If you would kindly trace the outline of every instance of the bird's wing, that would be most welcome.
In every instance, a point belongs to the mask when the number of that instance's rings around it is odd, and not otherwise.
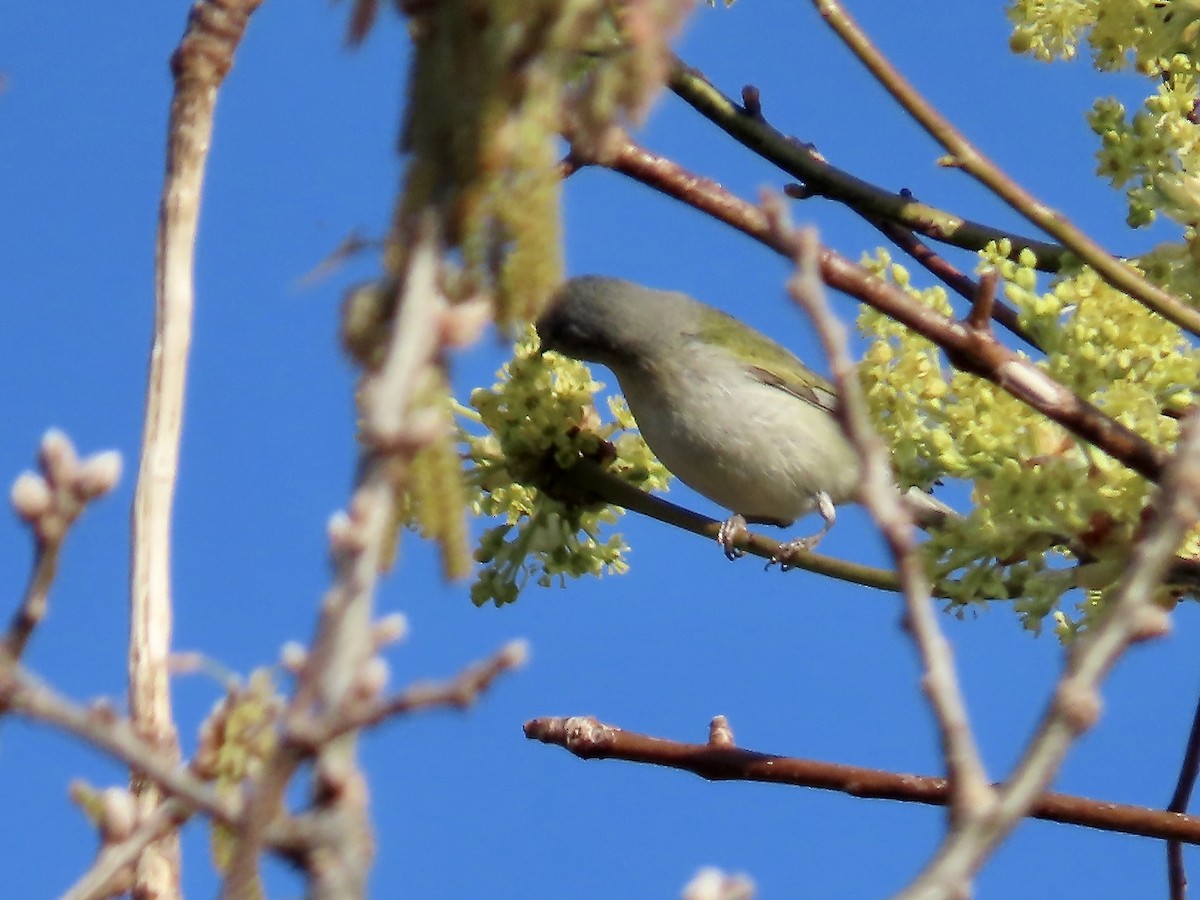
[[[686,330],[682,334],[685,344],[693,344],[691,349],[715,347],[744,366],[749,377],[781,390],[801,400],[833,414],[837,401],[834,386],[821,376],[810,369],[790,351],[767,336],[723,312],[710,309],[694,330]]]
[[[804,378],[788,378],[760,366],[755,365],[748,368],[752,377],[767,385],[777,388],[803,401],[811,404],[833,414],[836,407],[836,395],[832,386],[822,378],[811,372],[806,372]]]

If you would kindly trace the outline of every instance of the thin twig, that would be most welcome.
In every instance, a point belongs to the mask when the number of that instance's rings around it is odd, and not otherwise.
[[[611,759],[661,766],[687,772],[710,781],[745,781],[796,786],[836,792],[860,799],[876,799],[944,806],[950,802],[950,789],[946,778],[890,772],[871,768],[769,754],[723,744],[678,742],[628,731],[590,717],[547,717],[530,720],[524,724],[525,737],[564,748],[581,759]],[[1027,814],[1032,818],[1112,832],[1161,839],[1175,839],[1190,845],[1200,845],[1200,816],[1191,816],[1047,791],[1039,795]]]
[[[669,86],[674,93],[736,140],[801,183],[809,196],[819,196],[840,202],[865,215],[883,218],[944,243],[974,251],[982,250],[990,243],[1009,240],[1013,249],[1009,257],[1015,261],[1025,248],[1035,253],[1039,270],[1058,271],[1065,255],[1062,247],[1025,237],[963,218],[914,200],[910,195],[885,190],[829,164],[812,147],[779,132],[762,118],[736,103],[705,79],[700,72],[676,60],[670,76]]]
[[[61,549],[68,533],[88,504],[112,490],[120,479],[121,459],[117,451],[106,451],[81,460],[69,438],[60,431],[52,429],[43,436],[39,450],[40,473],[25,471],[13,482],[11,500],[15,513],[29,528],[34,538],[34,564],[20,604],[14,612],[9,628],[0,642],[0,657],[10,664],[19,661],[34,631],[47,613],[49,592],[55,577]]]
[[[46,614],[50,588],[56,576],[58,561],[62,544],[62,540],[46,541],[35,539],[34,562],[28,583],[19,606],[13,615],[0,652],[15,661],[20,659],[33,632]]]
[[[190,11],[187,29],[171,61],[175,85],[168,127],[166,165],[158,225],[154,338],[150,358],[144,429],[132,520],[131,604],[129,663],[129,703],[137,728],[165,751],[178,756],[178,741],[171,713],[168,662],[172,621],[170,573],[172,505],[177,474],[194,300],[194,253],[205,164],[212,137],[214,108],[219,86],[227,74],[249,18],[262,0],[201,0]],[[180,896],[178,840],[171,838],[149,847],[139,863],[135,894],[164,898]],[[150,815],[159,799],[155,786],[135,779],[133,786],[143,815]]]
[[[234,826],[238,822],[239,805],[219,796],[211,787],[180,766],[172,754],[152,744],[138,733],[133,722],[118,715],[108,706],[83,707],[70,701],[18,665],[0,664],[0,705],[9,708],[12,712],[49,725],[74,736],[120,761],[164,792],[181,799],[225,825]]]
[[[721,522],[649,493],[631,484],[592,460],[581,459],[559,474],[562,478],[594,495],[596,499],[714,541],[720,529]],[[893,570],[856,563],[811,551],[801,554],[792,554],[787,561],[787,567],[801,569],[847,582],[884,591],[899,592],[901,588],[897,573]],[[760,532],[748,531],[736,542],[739,549],[768,561],[779,560],[784,556],[783,543]],[[1172,567],[1172,586],[1192,590],[1196,588],[1195,561],[1178,559]],[[934,585],[934,597],[949,597],[949,587],[939,582]],[[1004,596],[1018,596],[1022,587],[1014,582]]]
[[[164,800],[126,839],[103,847],[92,865],[59,900],[97,900],[125,892],[113,881],[134,864],[145,848],[169,833],[187,820],[191,814],[191,807],[175,798]]]
[[[850,357],[846,330],[834,316],[825,299],[818,263],[819,243],[815,230],[803,229],[793,234],[797,252],[794,272],[787,286],[794,301],[807,312],[822,344],[838,394],[838,418],[857,455],[861,473],[859,497],[885,537],[899,574],[905,603],[904,625],[916,648],[923,667],[922,684],[938,724],[951,790],[951,815],[955,822],[984,817],[995,802],[971,728],[956,674],[952,652],[939,627],[931,601],[931,585],[914,536],[915,526],[903,503],[893,477],[888,449],[872,426],[855,364]],[[779,231],[794,231],[786,219],[786,210],[781,199],[772,195],[765,204],[766,212]]]
[[[466,710],[475,704],[500,676],[521,667],[528,657],[528,645],[523,641],[512,641],[486,659],[465,668],[459,673],[446,681],[418,683],[390,696],[366,702],[359,707],[343,707],[338,714],[306,725],[294,720],[289,731],[290,739],[314,752],[334,738],[358,729],[380,724],[391,719],[416,713],[442,709]]]
[[[934,857],[902,896],[909,900],[958,896],[980,865],[1012,829],[1053,779],[1073,742],[1096,722],[1100,713],[1099,684],[1131,643],[1160,636],[1170,631],[1168,615],[1155,603],[1156,594],[1184,536],[1200,518],[1200,418],[1194,415],[1186,419],[1176,454],[1167,470],[1153,509],[1153,517],[1143,537],[1134,548],[1125,574],[1108,597],[1104,617],[1076,642],[1044,716],[1014,771],[1001,789],[995,810],[986,820],[966,821],[948,834]]]
[[[995,305],[997,288],[999,281],[999,273],[992,268],[983,273],[980,279],[976,295],[973,299],[972,307],[964,322],[970,328],[981,331],[989,331]]]
[[[1004,346],[989,333],[977,331],[913,300],[897,287],[865,271],[831,249],[822,248],[820,262],[824,283],[869,305],[941,346],[955,367],[984,378],[1151,481],[1158,482],[1168,454],[1071,391],[1034,363]],[[603,164],[729,224],[791,260],[796,249],[773,234],[761,210],[710,180],[695,175],[673,162],[626,140]]]
[[[715,541],[721,526],[720,522],[677,505],[660,497],[649,494],[589,460],[579,460],[563,475],[575,484],[588,490],[606,502]],[[859,564],[813,552],[808,552],[789,558],[788,565],[848,582],[887,591],[899,591],[899,582],[895,572],[887,569]],[[748,531],[737,543],[738,548],[768,561],[780,559],[782,543],[761,533]]]
[[[1186,812],[1200,769],[1200,699],[1198,699],[1176,786],[1167,809],[1169,812],[1182,813]],[[1167,844],[1167,853],[1169,892],[1170,900],[1184,900],[1187,895],[1187,880],[1183,857],[1182,846],[1178,840],[1170,840]]]
[[[337,514],[329,525],[335,571],[333,583],[324,597],[317,632],[283,721],[282,735],[247,804],[221,891],[224,899],[239,900],[257,885],[257,859],[270,823],[282,812],[285,788],[310,751],[305,742],[292,736],[293,727],[302,736],[315,718],[338,715],[351,698],[354,683],[374,651],[371,626],[375,588],[386,557],[386,546],[395,503],[394,473],[390,468],[400,451],[413,451],[421,445],[410,432],[413,425],[413,397],[420,387],[422,369],[433,364],[441,348],[438,338],[439,313],[446,305],[438,284],[442,244],[439,218],[432,211],[419,219],[408,236],[407,270],[399,280],[400,295],[386,359],[380,372],[366,378],[360,394],[366,437],[372,441],[360,462],[358,483],[345,513]],[[343,733],[322,746],[314,774],[319,809],[336,843],[322,853],[320,866],[310,867],[310,897],[361,896],[372,853],[365,793],[355,759],[355,733]]]
[[[867,221],[952,290],[970,302],[974,302],[979,285],[918,238],[912,230],[892,222],[875,217],[863,216]],[[1020,323],[1017,310],[997,298],[993,302],[992,315],[993,319],[1015,336],[1037,350],[1045,350],[1040,344]]]
[[[1134,298],[1155,312],[1193,334],[1200,335],[1200,310],[1183,302],[1147,280],[1140,272],[1113,256],[1063,215],[1045,205],[1018,184],[972,144],[915,89],[872,43],[838,0],[812,0],[818,12],[879,82],[914,119],[951,154],[954,163],[987,187],[1024,217],[1060,242],[1117,290]]]

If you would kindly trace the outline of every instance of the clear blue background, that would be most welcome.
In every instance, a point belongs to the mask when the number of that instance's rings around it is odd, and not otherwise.
[[[742,746],[900,771],[939,773],[940,755],[895,597],[798,572],[782,576],[749,559],[733,566],[701,539],[631,515],[621,523],[632,549],[629,575],[530,591],[509,609],[473,609],[464,585],[443,585],[431,550],[410,539],[378,605],[410,616],[412,637],[390,655],[397,683],[451,673],[517,635],[531,640],[533,661],[466,715],[441,713],[388,724],[363,740],[379,842],[373,892],[380,897],[672,897],[703,864],[751,874],[765,897],[880,897],[899,889],[925,861],[944,829],[942,810],[783,787],[707,783],[686,774],[617,762],[585,762],[523,738],[520,725],[531,716],[585,714],[660,736],[702,741],[711,715],[727,715]],[[198,302],[175,530],[176,644],[243,672],[275,660],[284,641],[310,637],[316,604],[327,582],[325,521],[345,501],[354,462],[352,372],[335,345],[338,300],[345,287],[378,271],[366,257],[313,287],[299,281],[351,231],[384,232],[401,170],[394,150],[407,54],[404,29],[388,14],[360,53],[342,49],[345,5],[267,2],[256,16],[220,100],[198,248]],[[62,426],[84,451],[120,448],[132,475],[138,449],[153,298],[153,242],[170,84],[166,62],[183,29],[187,3],[118,1],[75,8],[35,3],[0,4],[0,422],[0,479],[28,468],[43,430]],[[1010,56],[1002,3],[855,1],[851,9],[920,89],[1016,178],[1121,254],[1146,249],[1152,237],[1125,229],[1123,201],[1092,176],[1095,143],[1082,117],[1093,96],[1114,92],[1134,104],[1150,82],[1095,74],[1085,62],[1047,67]],[[729,94],[755,83],[769,118],[851,172],[973,217],[1020,229],[1019,221],[960,173],[934,167],[940,151],[902,116],[803,2],[744,0],[731,10],[700,8],[679,49]],[[618,176],[597,169],[571,178],[565,203],[569,270],[611,273],[689,292],[731,310],[818,361],[809,327],[780,295],[784,263],[742,236]],[[1056,785],[1065,791],[1155,807],[1170,797],[1198,683],[1197,614],[1190,603],[1175,615],[1175,635],[1132,653],[1110,680],[1102,723],[1077,746]],[[10,718],[0,724],[0,832],[7,897],[51,897],[90,863],[96,839],[64,792],[71,777],[120,783],[120,767],[54,732]],[[130,477],[72,533],[47,619],[28,654],[29,665],[74,697],[124,696]],[[990,774],[1002,778],[1026,741],[1062,661],[1056,642],[1027,635],[1000,603],[963,621],[944,617]],[[1161,843],[1029,821],[980,874],[980,897],[1126,897],[1158,894],[1166,883]],[[666,95],[641,139],[746,197],[786,180]],[[851,258],[881,241],[849,211],[815,199],[794,208]],[[15,605],[29,569],[29,539],[10,517],[0,517],[0,586]],[[859,511],[846,510],[822,550],[882,565],[884,550]],[[190,676],[175,685],[185,743],[220,692],[209,679]],[[489,384],[506,348],[491,338],[454,362],[460,385]],[[202,823],[188,825],[185,885],[198,898],[214,892]],[[273,864],[271,895],[297,895],[301,882]],[[718,516],[711,504],[677,486],[670,498]]]

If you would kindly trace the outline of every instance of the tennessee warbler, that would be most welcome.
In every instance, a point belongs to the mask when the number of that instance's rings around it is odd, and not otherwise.
[[[735,545],[748,521],[783,526],[816,509],[825,521],[819,533],[784,544],[784,551],[812,549],[836,522],[836,504],[855,499],[860,464],[834,416],[837,399],[834,387],[779,344],[731,316],[681,293],[657,290],[616,278],[589,275],[570,279],[554,295],[535,324],[543,349],[610,368],[649,447],[668,469],[696,491],[733,512],[717,536],[729,559],[741,555]],[[918,490],[917,495],[944,515],[949,509]]]

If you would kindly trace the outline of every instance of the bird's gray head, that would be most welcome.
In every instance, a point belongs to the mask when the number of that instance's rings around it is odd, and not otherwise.
[[[574,358],[597,363],[616,369],[656,357],[666,350],[673,336],[677,336],[679,324],[693,319],[691,307],[698,305],[684,295],[654,290],[617,278],[589,275],[570,279],[553,295],[535,324],[543,351],[552,350]],[[668,310],[664,304],[683,308]]]

